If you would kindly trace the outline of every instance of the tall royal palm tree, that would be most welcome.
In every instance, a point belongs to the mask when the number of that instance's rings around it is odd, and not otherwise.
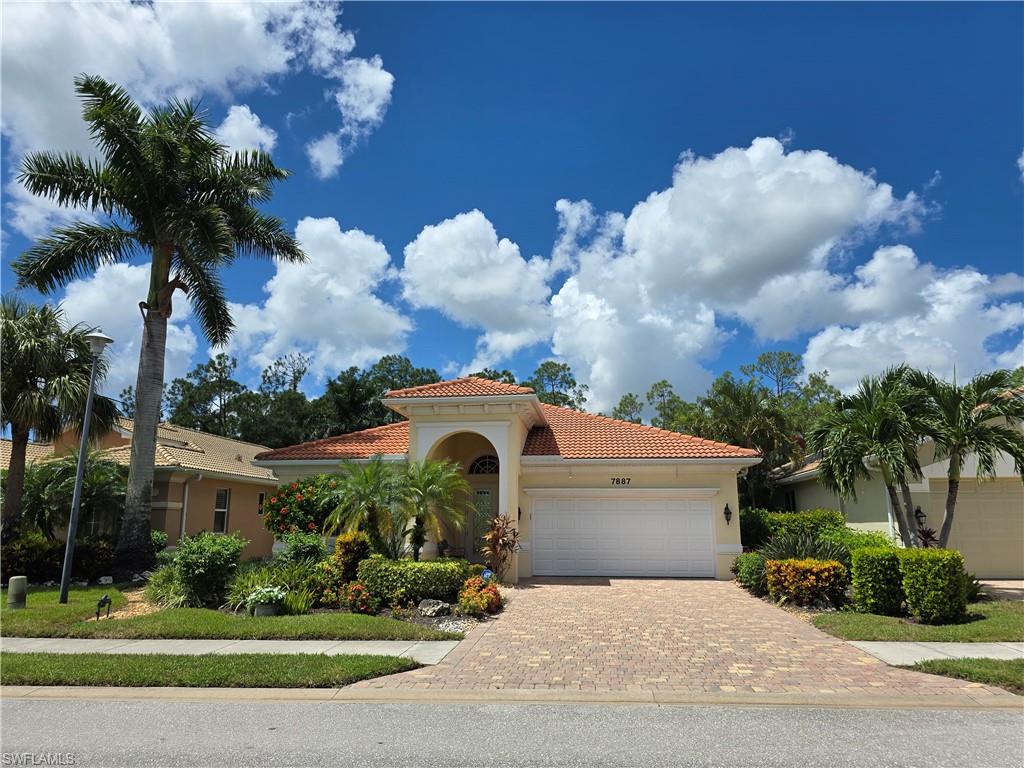
[[[375,456],[365,463],[347,461],[342,464],[342,478],[328,494],[324,502],[330,510],[325,522],[325,533],[335,533],[342,530],[348,531],[361,530],[367,534],[374,551],[383,554],[394,554],[392,529],[396,524],[395,510],[403,504],[404,496],[402,475],[392,463],[386,462],[379,456]]]
[[[2,521],[2,537],[5,542],[14,536],[21,521],[26,463],[26,450],[31,435],[42,441],[53,441],[66,429],[80,427],[87,397],[92,361],[89,345],[84,335],[91,330],[79,325],[67,327],[61,307],[49,305],[33,306],[10,294],[0,302],[0,397],[3,427],[10,427],[12,443]],[[97,436],[110,429],[118,413],[114,401],[97,395],[94,399],[91,432]],[[106,362],[100,359],[97,371],[98,380],[106,373]]]
[[[434,535],[435,540],[440,540],[444,528],[460,530],[465,522],[465,514],[459,502],[470,493],[470,487],[463,476],[458,464],[445,460],[424,460],[412,462],[407,466],[403,484],[403,490],[414,519],[410,541],[414,560],[418,560],[428,532]]]
[[[1024,388],[1017,386],[1012,372],[1007,369],[977,375],[961,387],[954,381],[949,383],[928,373],[914,372],[911,376],[912,383],[926,393],[932,405],[926,424],[926,432],[936,445],[936,459],[948,459],[948,488],[943,519],[938,538],[939,547],[947,547],[954,519],[961,474],[967,455],[974,453],[977,465],[976,475],[979,479],[995,477],[999,455],[1004,454],[1014,461],[1015,472],[1024,479],[1024,435],[1019,426],[1024,419]]]
[[[922,432],[923,394],[909,383],[907,369],[901,366],[889,369],[880,376],[863,378],[856,393],[838,399],[831,410],[811,428],[808,441],[811,450],[822,454],[818,477],[826,487],[844,498],[856,498],[856,481],[871,479],[869,465],[875,465],[880,470],[904,546],[916,546],[918,540],[910,497],[908,480],[918,478],[922,474],[917,449]]]
[[[74,85],[83,105],[83,116],[102,157],[98,159],[48,152],[32,153],[23,160],[18,178],[31,193],[102,215],[101,222],[84,221],[57,228],[30,248],[12,265],[21,283],[48,293],[104,264],[127,261],[143,253],[151,258],[149,290],[139,305],[143,325],[134,414],[135,419],[125,509],[115,556],[121,570],[142,568],[150,561],[149,524],[157,428],[164,375],[165,345],[174,291],[187,293],[204,334],[213,346],[227,341],[233,326],[219,271],[240,255],[302,261],[303,253],[280,219],[261,212],[257,206],[270,199],[274,182],[285,179],[289,173],[276,167],[267,153],[260,151],[230,153],[214,136],[196,104],[174,100],[147,113],[121,88],[95,76],[78,76]]]

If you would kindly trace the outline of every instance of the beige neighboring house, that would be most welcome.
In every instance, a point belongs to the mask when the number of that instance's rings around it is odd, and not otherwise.
[[[26,448],[26,464],[52,457],[54,450],[53,445],[48,443],[39,443],[29,442]],[[12,448],[12,440],[5,438],[0,438],[0,468],[7,470],[10,463]]]
[[[963,468],[949,546],[962,552],[968,569],[982,578],[1024,578],[1024,484],[1014,472],[1013,462],[1005,456],[1000,456],[995,479],[978,481],[976,457],[972,454],[967,459]],[[784,508],[799,510],[823,507],[844,511],[849,525],[860,529],[884,531],[897,538],[897,530],[889,498],[879,472],[869,466],[871,480],[857,482],[857,500],[842,500],[818,482],[818,460],[812,460],[800,469],[778,481],[777,499]],[[943,519],[948,488],[948,460],[935,461],[933,443],[926,441],[919,452],[924,474],[921,481],[910,485],[915,509],[920,509],[919,523],[938,532]]]
[[[731,578],[730,564],[741,551],[737,474],[762,460],[756,451],[541,403],[532,389],[470,377],[386,393],[382,403],[407,419],[397,423],[262,453],[254,461],[287,482],[333,469],[341,459],[364,461],[378,454],[388,461],[448,459],[458,463],[473,491],[466,508],[471,510],[464,532],[446,532],[449,553],[478,559],[479,537],[495,514],[508,515],[519,529],[521,548],[505,577],[511,581],[530,576],[623,576]],[[427,545],[425,556],[436,555],[435,543]]]
[[[279,485],[273,471],[253,464],[254,455],[266,451],[267,447],[239,441],[161,422],[158,428],[151,523],[153,530],[164,530],[172,543],[184,535],[193,535],[203,530],[221,533],[236,532],[250,541],[244,553],[245,558],[264,557],[271,555],[273,538],[263,525],[259,513],[265,500]],[[94,446],[103,452],[104,456],[126,466],[130,463],[130,449],[134,422],[130,419],[119,419],[116,427],[94,442]],[[27,461],[37,461],[78,450],[79,438],[73,431],[67,431],[51,445],[30,444]],[[9,464],[10,442],[5,440],[2,447],[3,467]]]

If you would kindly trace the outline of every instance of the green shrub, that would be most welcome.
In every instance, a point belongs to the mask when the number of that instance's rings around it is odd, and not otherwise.
[[[482,576],[483,572],[487,569],[487,565],[480,563],[470,563],[468,566],[468,577],[478,576]]]
[[[237,571],[242,552],[247,542],[236,534],[225,535],[202,532],[191,538],[186,537],[180,541],[175,553],[174,566],[188,605],[217,607],[222,604],[230,584]]]
[[[902,585],[906,600],[908,611],[927,623],[950,623],[962,619],[966,611],[966,591],[964,577],[964,560],[960,553],[953,550],[931,549],[908,549],[899,551]]]
[[[240,569],[232,580],[225,602],[225,607],[235,611],[240,611],[245,608],[248,597],[259,588],[276,585],[273,570],[265,565],[251,568]]]
[[[794,534],[804,534],[816,538],[827,531],[833,531],[845,527],[845,517],[841,512],[831,509],[820,508],[795,512],[776,511],[768,514],[766,520],[770,537],[774,538],[778,536]]]
[[[295,533],[289,533],[281,537],[285,545],[285,549],[276,556],[275,562],[283,566],[293,563],[307,560],[318,561],[324,559],[326,551],[322,535],[315,533],[310,533],[299,532]]]
[[[110,575],[113,562],[113,546],[108,539],[101,537],[90,537],[76,542],[71,576],[94,581],[103,576]],[[59,581],[60,575],[58,570],[57,578]],[[63,551],[61,557],[61,565],[63,558]]]
[[[0,551],[0,569],[4,586],[12,575],[25,575],[30,583],[37,584],[60,579],[64,550],[64,544],[60,541],[48,539],[39,532],[26,532],[4,545]]]
[[[168,545],[169,537],[167,533],[161,530],[154,530],[150,533],[152,550],[154,556],[157,556],[165,550]]]
[[[324,503],[325,498],[332,488],[336,488],[338,477],[331,475],[316,475],[299,481],[281,485],[265,502],[261,513],[265,527],[278,538],[296,532],[315,533],[322,530],[327,513]]]
[[[797,532],[795,533],[783,533],[775,536],[760,549],[759,553],[767,560],[811,559],[828,561],[832,560],[840,562],[849,570],[849,551],[841,545],[823,538],[818,538],[807,533]]]
[[[778,602],[789,602],[804,606],[819,604],[838,605],[842,603],[847,583],[847,570],[839,561],[826,561],[811,559],[790,559],[781,561],[769,559],[766,563],[766,578],[770,596]]]
[[[174,608],[183,607],[188,604],[188,599],[180,582],[176,567],[172,563],[159,569],[151,574],[144,590],[144,597],[146,601],[164,608]]]
[[[965,595],[967,603],[973,603],[983,601],[988,599],[988,595],[984,592],[984,587],[975,573],[964,572]]]
[[[309,613],[313,605],[314,599],[313,593],[308,589],[302,589],[287,592],[282,603],[283,612],[287,615],[301,615]]]
[[[893,616],[901,614],[904,598],[898,550],[892,546],[876,548],[859,548],[852,551],[852,575],[853,599],[858,609],[869,613]]]
[[[756,596],[761,597],[768,593],[767,587],[764,555],[757,553],[746,553],[738,556],[734,562],[732,570],[739,584]]]
[[[878,531],[865,531],[845,526],[841,528],[827,529],[819,534],[819,538],[843,545],[850,553],[863,548],[884,548],[895,549],[896,545],[892,537],[885,533]]]
[[[424,599],[435,599],[451,602],[455,601],[460,590],[468,576],[468,565],[464,560],[448,559],[423,561],[391,560],[376,555],[364,560],[358,565],[357,573],[359,581],[366,586],[373,595],[388,605],[403,605],[410,602],[418,602]]]
[[[758,548],[771,537],[768,525],[769,510],[758,508],[742,508],[739,517],[741,540],[744,546],[754,549]]]
[[[740,523],[741,539],[744,546],[758,550],[768,541],[776,536],[802,534],[817,538],[822,534],[845,527],[845,519],[842,513],[835,510],[822,508],[796,512],[776,511],[754,508],[740,510]]]
[[[371,553],[370,537],[364,532],[358,530],[341,534],[335,540],[334,558],[340,570],[340,575],[345,584],[356,580],[358,567],[361,562],[369,557]]]

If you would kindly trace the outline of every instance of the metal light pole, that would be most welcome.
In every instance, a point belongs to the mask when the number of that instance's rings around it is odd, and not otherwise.
[[[106,346],[114,341],[113,339],[99,332],[92,332],[84,336],[89,343],[92,361],[88,392],[81,433],[80,450],[77,463],[77,470],[73,496],[71,513],[68,526],[66,547],[62,571],[59,600],[60,604],[67,604],[77,529],[84,473],[87,456],[91,415],[94,394],[95,380],[99,360]]]

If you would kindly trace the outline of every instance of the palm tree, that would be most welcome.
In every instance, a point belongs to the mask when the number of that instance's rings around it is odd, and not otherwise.
[[[425,460],[410,463],[407,467],[404,479],[404,491],[408,505],[414,517],[411,539],[413,559],[418,560],[428,532],[434,534],[436,540],[440,540],[443,528],[460,530],[464,524],[465,514],[458,501],[470,493],[470,488],[456,463],[445,460]]]
[[[938,538],[938,547],[947,547],[953,523],[962,468],[969,453],[976,456],[978,478],[994,478],[1000,452],[1013,459],[1016,473],[1024,478],[1024,436],[1019,427],[1024,418],[1024,388],[1015,385],[1014,374],[1007,369],[976,375],[964,386],[944,381],[928,373],[914,372],[911,376],[912,383],[926,393],[933,406],[926,424],[926,433],[935,443],[937,460],[948,459],[948,487],[943,520]]]
[[[908,384],[907,368],[900,366],[888,370],[879,377],[865,377],[855,394],[838,399],[831,410],[812,427],[809,433],[809,447],[822,455],[818,477],[825,487],[843,497],[856,499],[856,481],[870,479],[869,462],[879,467],[904,546],[910,547],[917,544],[917,534],[910,524],[913,519],[913,506],[910,498],[908,478],[920,478],[921,470],[917,451],[925,406],[920,391]],[[903,493],[902,505],[897,488]]]
[[[362,530],[368,535],[372,547],[377,553],[394,555],[394,537],[389,534],[397,525],[393,512],[401,506],[404,498],[402,476],[392,463],[385,462],[380,456],[374,456],[365,464],[349,461],[342,463],[342,477],[335,488],[328,493],[324,503],[331,508],[325,522],[325,533],[332,534],[342,530],[349,531]]]
[[[751,505],[756,506],[758,491],[767,487],[771,469],[799,458],[802,451],[784,412],[773,393],[753,379],[741,383],[727,373],[717,378],[707,396],[699,398],[696,411],[692,416],[692,431],[698,436],[758,450],[765,458],[762,464],[748,469],[744,476],[744,482]]]
[[[205,336],[213,346],[228,340],[233,324],[218,271],[240,255],[302,261],[304,255],[281,221],[260,211],[256,205],[270,200],[273,184],[289,175],[275,166],[267,152],[230,152],[216,140],[196,103],[174,100],[146,115],[123,89],[95,76],[76,77],[74,86],[83,104],[83,116],[102,156],[99,160],[49,152],[32,153],[23,159],[18,179],[31,193],[106,216],[103,222],[82,221],[57,228],[30,248],[12,266],[21,283],[48,293],[104,264],[127,261],[139,254],[151,255],[149,294],[139,304],[143,323],[128,484],[124,514],[115,554],[121,570],[138,569],[151,561],[149,526],[157,428],[164,375],[165,344],[174,291],[180,289],[187,293]]]
[[[31,434],[41,441],[52,441],[68,428],[80,428],[88,392],[92,361],[89,345],[84,336],[91,330],[80,325],[66,327],[63,311],[57,305],[31,306],[15,296],[5,296],[0,303],[0,366],[4,372],[0,380],[0,400],[3,404],[2,425],[10,428],[12,444],[2,521],[4,542],[10,540],[16,533],[21,520],[26,466],[26,450]],[[92,435],[101,435],[111,428],[118,414],[115,403],[107,397],[95,396],[93,405]],[[106,362],[100,359],[96,377],[101,380],[106,371]]]

